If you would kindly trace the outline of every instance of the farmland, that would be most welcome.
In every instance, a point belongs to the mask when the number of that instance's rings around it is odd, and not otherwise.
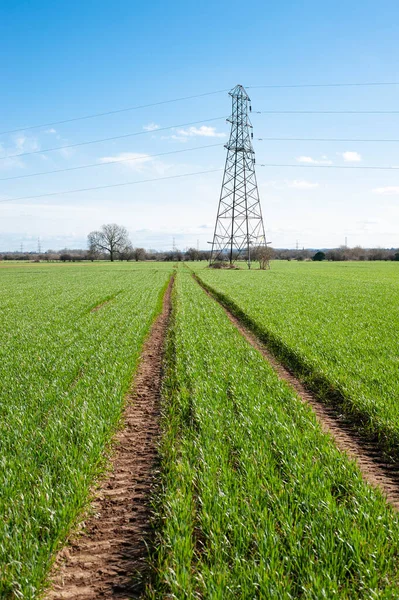
[[[200,278],[219,294],[222,299],[262,337],[280,359],[296,372],[321,398],[339,404],[366,432],[377,437],[388,453],[394,453],[398,459],[399,437],[399,393],[398,362],[399,290],[398,265],[394,263],[288,263],[275,263],[269,273],[241,271],[217,273],[203,270],[199,271]]]
[[[0,312],[1,316],[0,379],[0,516],[0,597],[34,598],[42,583],[52,556],[87,501],[90,485],[104,466],[104,452],[119,421],[126,392],[137,364],[143,340],[155,315],[160,309],[161,295],[171,274],[171,267],[163,265],[144,269],[133,266],[85,265],[39,265],[5,267],[0,269]]]
[[[179,274],[175,294],[175,310],[168,348],[169,367],[165,382],[164,440],[162,445],[163,489],[159,502],[163,522],[162,541],[158,559],[159,586],[155,598],[168,591],[173,597],[234,598],[324,598],[389,598],[398,596],[399,582],[397,544],[399,540],[398,521],[379,493],[364,484],[355,465],[337,451],[330,439],[323,434],[312,413],[277,376],[259,354],[251,348],[227,318],[222,308],[205,294],[188,272]],[[224,273],[238,279],[241,273]],[[219,273],[208,277],[214,282]]]
[[[286,384],[229,319],[223,307],[194,281],[192,270],[295,371],[325,400],[338,402],[369,432],[378,433],[392,453],[396,454],[397,341],[398,284],[395,264],[293,264],[280,262],[269,271],[211,271],[198,264],[142,263],[59,265],[0,263],[0,463],[0,598],[38,598],[57,552],[87,507],[93,484],[104,474],[114,433],[122,427],[121,417],[147,334],[161,309],[164,292],[173,272],[177,270],[172,296],[173,309],[166,338],[162,390],[158,482],[152,499],[156,536],[151,558],[152,574],[145,594],[149,598],[337,598],[397,598],[399,593],[399,517],[380,492],[366,483],[357,465],[323,431],[311,408]]]

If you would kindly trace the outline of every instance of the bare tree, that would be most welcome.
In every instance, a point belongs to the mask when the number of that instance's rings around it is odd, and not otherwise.
[[[126,228],[116,224],[108,224],[102,226],[100,231],[93,231],[88,236],[88,243],[90,252],[104,252],[109,253],[110,260],[114,262],[115,257],[122,253],[125,248],[131,245]]]
[[[136,262],[144,260],[146,260],[147,254],[145,249],[143,248],[138,247],[133,249],[133,256]]]
[[[253,249],[251,255],[252,253],[251,259],[259,261],[259,265],[261,270],[265,270],[270,268],[270,261],[274,256],[274,251],[271,247],[267,246],[260,246]]]
[[[129,244],[125,246],[119,251],[118,255],[120,260],[122,261],[124,260],[129,261],[133,259],[134,257],[134,249],[130,243]]]
[[[195,248],[192,247],[187,250],[186,251],[186,256],[187,260],[191,261],[195,261],[199,259],[199,251]]]
[[[101,255],[99,251],[93,247],[90,246],[90,243],[89,245],[89,249],[86,254],[85,257],[86,259],[91,261],[92,262],[93,262],[98,259],[100,259],[102,255]]]

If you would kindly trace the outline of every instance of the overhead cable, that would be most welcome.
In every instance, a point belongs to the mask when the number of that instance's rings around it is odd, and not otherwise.
[[[103,162],[99,162],[77,166],[53,170],[8,177],[0,178],[0,181],[5,181],[29,178],[42,175],[55,174],[65,172],[85,169],[95,167],[103,167],[109,165],[139,161],[145,161],[152,158],[181,153],[221,146],[224,144],[219,143],[217,144],[213,144],[188,148],[155,154],[145,154],[128,158],[111,160],[106,160]]]
[[[226,90],[221,90],[188,96],[146,104],[129,107],[102,112],[95,113],[66,119],[17,128],[0,132],[0,135],[2,135],[35,129],[47,127],[95,118],[105,116],[137,110],[182,101],[226,92],[229,90],[225,89]]]
[[[12,158],[16,158],[30,155],[41,154],[54,151],[61,150],[104,142],[109,141],[143,135],[168,130],[180,127],[184,127],[221,120],[227,118],[224,116],[220,117],[203,120],[180,124],[177,124],[148,131],[148,130],[136,132],[115,136],[93,140],[80,142],[46,149],[33,151],[10,155],[0,157],[0,160],[6,160]]]
[[[0,135],[3,135],[48,127],[96,118],[111,115],[153,107],[183,101],[229,92],[227,88],[225,89],[180,97],[156,102],[116,109],[79,116],[32,125],[28,125],[12,129],[1,131]],[[246,86],[247,89],[273,89],[296,88],[318,88],[341,87],[356,87],[379,86],[394,86],[399,85],[399,82],[364,82],[350,83],[305,84],[274,84],[255,86]]]
[[[338,114],[358,115],[366,114],[364,115],[375,114],[383,115],[386,114],[399,114],[399,110],[264,110],[260,111],[252,111],[252,115],[255,114],[329,114]]]
[[[252,86],[246,86],[246,89],[270,89],[277,88],[275,89],[284,88],[318,88],[341,87],[356,87],[389,86],[394,86],[399,85],[399,82],[358,82],[354,83],[350,82],[348,83],[332,83],[310,84],[287,84],[279,85],[271,84]]]
[[[305,164],[287,164],[267,163],[269,164],[261,163],[257,163],[257,166],[264,167],[278,167],[309,168],[316,168],[339,169],[347,169],[376,170],[387,170],[398,171],[399,167],[393,166],[379,166],[341,165],[327,165]]]
[[[169,176],[127,182],[91,187],[68,190],[43,194],[17,197],[0,200],[1,203],[19,200],[26,200],[43,198],[61,195],[71,194],[90,191],[113,188],[136,185],[137,184],[147,183],[181,178],[191,176],[218,172],[224,169],[218,169],[214,169]]]

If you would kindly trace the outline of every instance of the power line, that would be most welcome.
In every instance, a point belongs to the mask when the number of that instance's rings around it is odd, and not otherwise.
[[[37,199],[54,196],[90,191],[120,187],[144,183],[154,182],[185,177],[218,172],[224,169],[216,169],[194,172],[177,175],[155,178],[136,181],[119,183],[100,186],[76,189],[49,193],[29,196],[25,196],[0,200],[1,203],[19,200]]]
[[[341,83],[319,84],[300,84],[278,85],[271,85],[249,86],[245,86],[249,89],[253,89],[294,88],[317,88],[340,87],[356,87],[379,86],[394,86],[399,85],[399,82],[361,82],[357,83]]]
[[[82,142],[62,146],[10,155],[0,157],[0,160],[4,160],[39,154],[76,147],[121,139],[152,133],[154,131],[141,131],[137,132]],[[256,138],[257,141],[305,141],[328,142],[399,142],[399,139],[388,138],[380,139],[350,138],[307,138],[285,137],[266,137],[262,138]],[[174,125],[157,129],[158,132],[173,129],[179,127],[184,127],[225,119],[225,116],[210,119]],[[77,169],[87,167],[82,166],[40,173],[38,175],[55,172],[59,172]],[[1,179],[0,180],[14,179],[21,178],[18,176],[14,177]],[[37,174],[22,176],[20,177],[30,177]],[[87,166],[97,166],[97,164]],[[118,163],[123,161],[114,161]]]
[[[46,127],[80,121],[105,116],[153,107],[175,102],[198,98],[202,97],[226,92],[228,89],[215,91],[183,97],[141,105],[97,113],[56,121],[39,124],[0,132],[0,135],[2,135]]]
[[[399,114],[399,111],[395,110],[264,110],[262,111],[253,111],[252,114],[348,114],[352,115],[359,114]]]
[[[155,178],[141,180],[130,182],[126,182],[92,187],[75,189],[36,195],[19,197],[0,200],[1,203],[19,200],[37,199],[54,196],[90,191],[113,188],[160,181],[180,178],[197,175],[219,172],[223,170],[222,168],[194,172],[178,175]],[[316,165],[269,163],[257,163],[258,166],[263,167],[304,168],[347,169],[352,170],[387,170],[398,171],[399,167],[391,166],[357,166],[335,165]]]
[[[159,132],[172,129],[179,127],[184,127],[202,123],[210,122],[224,119],[227,118],[225,116],[214,118],[182,124],[178,124],[165,127],[150,131],[142,131],[99,139],[71,144],[42,150],[38,150],[0,157],[0,160],[6,160],[12,158],[16,158],[30,155],[39,154],[60,150],[81,146],[93,144],[136,136],[152,133],[155,131]]]
[[[173,103],[227,92],[228,88],[199,94],[192,95],[151,103],[118,109],[84,115],[79,117],[75,117],[33,125],[26,126],[0,132],[0,135],[4,135],[18,132],[64,124],[106,116],[116,114]],[[246,86],[249,89],[309,88],[338,87],[352,87],[375,86],[387,86],[398,85],[398,82],[371,82],[367,83],[342,83],[320,84],[298,84],[276,85]]]
[[[101,163],[92,163],[84,165],[34,173],[0,178],[0,181],[6,181],[24,179],[42,175],[53,174],[90,168],[135,161],[144,159],[141,156],[140,157],[112,160]],[[382,139],[338,138],[290,138],[271,137],[267,138],[256,138],[257,141],[306,141],[329,142],[388,142],[398,143],[399,139],[390,138]],[[144,158],[153,158],[167,155],[187,152],[221,146],[222,144],[213,144],[186,149],[178,150],[144,156]],[[5,159],[32,153],[25,153],[23,154],[13,155],[5,157],[0,157],[0,159]],[[139,132],[125,135],[139,135],[147,132]],[[54,148],[38,152],[44,152],[57,150]],[[172,127],[186,126],[190,124],[178,125]],[[85,144],[96,143],[95,141],[92,142],[84,142]],[[72,146],[64,146],[61,148],[67,148]],[[107,140],[97,140],[98,142]],[[164,130],[169,128],[162,128]]]
[[[360,166],[338,165],[322,165],[300,164],[267,164],[257,163],[257,166],[266,167],[278,167],[309,168],[316,168],[339,169],[349,169],[373,170],[391,170],[395,171],[399,170],[399,167],[391,166],[388,167],[384,166]]]
[[[380,139],[353,138],[314,138],[280,137],[266,137],[262,138],[256,138],[257,141],[304,141],[327,142],[399,142],[399,139],[390,138]]]
[[[172,151],[149,155],[144,155],[131,158],[112,160],[101,163],[94,163],[78,166],[46,171],[22,175],[0,178],[0,181],[5,181],[29,178],[42,175],[55,174],[65,172],[85,169],[95,167],[103,167],[109,165],[117,164],[142,160],[174,154],[221,146],[224,144],[218,143],[219,144],[214,144]]]

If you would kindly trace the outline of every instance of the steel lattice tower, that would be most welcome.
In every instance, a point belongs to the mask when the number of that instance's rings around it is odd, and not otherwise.
[[[250,100],[243,86],[238,85],[228,93],[232,98],[232,116],[226,121],[231,123],[231,130],[229,142],[225,146],[227,153],[225,168],[212,246],[210,264],[227,259],[232,263],[243,255],[247,256],[249,268],[251,263],[251,249],[267,246],[255,171],[255,155],[252,144],[252,126],[248,114],[248,108]]]

